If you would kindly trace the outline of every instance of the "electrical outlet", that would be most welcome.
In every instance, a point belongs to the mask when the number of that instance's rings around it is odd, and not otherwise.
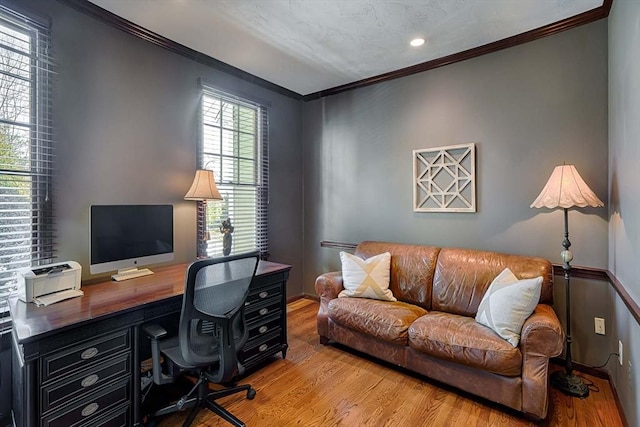
[[[619,356],[619,363],[621,367],[623,364],[623,344],[621,340],[619,340],[619,347],[618,352]]]
[[[596,334],[605,335],[605,322],[604,318],[595,317],[594,319],[595,327],[595,332]]]

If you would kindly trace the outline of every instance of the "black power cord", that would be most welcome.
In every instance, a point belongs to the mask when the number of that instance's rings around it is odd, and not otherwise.
[[[613,352],[609,354],[604,364],[597,366],[590,366],[586,365],[590,368],[597,369],[602,368],[608,364],[610,360],[611,356],[615,355],[615,356],[619,358],[619,353]]]
[[[594,384],[594,382],[587,378],[582,375],[577,375],[578,377],[582,379],[583,383],[588,387],[591,392],[598,392],[600,391],[598,387]],[[619,353],[612,352],[608,356],[605,362],[601,365],[596,366],[584,365],[585,366],[591,369],[599,369],[605,367],[609,362],[612,356],[614,356],[614,355],[619,358]]]

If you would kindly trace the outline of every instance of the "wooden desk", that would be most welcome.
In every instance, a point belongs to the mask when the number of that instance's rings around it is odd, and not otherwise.
[[[140,374],[139,327],[144,323],[178,313],[181,308],[184,279],[187,264],[153,268],[155,274],[119,282],[107,281],[83,287],[84,296],[64,301],[45,307],[24,303],[15,298],[10,299],[9,304],[13,322],[13,411],[18,426],[79,427],[99,425],[120,426],[137,425],[140,420]],[[246,368],[250,368],[279,352],[285,357],[287,348],[286,319],[286,282],[291,266],[260,260],[247,300],[245,311],[250,333],[249,339],[239,355]]]

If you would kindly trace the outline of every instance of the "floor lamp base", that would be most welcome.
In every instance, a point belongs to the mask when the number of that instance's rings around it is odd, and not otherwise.
[[[589,393],[589,388],[584,384],[580,378],[573,374],[567,375],[565,371],[563,370],[552,373],[551,378],[551,384],[566,394],[577,397],[584,398],[588,397]]]

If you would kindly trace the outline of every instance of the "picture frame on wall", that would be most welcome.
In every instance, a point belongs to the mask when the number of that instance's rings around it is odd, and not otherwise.
[[[441,147],[413,150],[413,212],[463,212],[476,213],[475,143],[468,143]]]

